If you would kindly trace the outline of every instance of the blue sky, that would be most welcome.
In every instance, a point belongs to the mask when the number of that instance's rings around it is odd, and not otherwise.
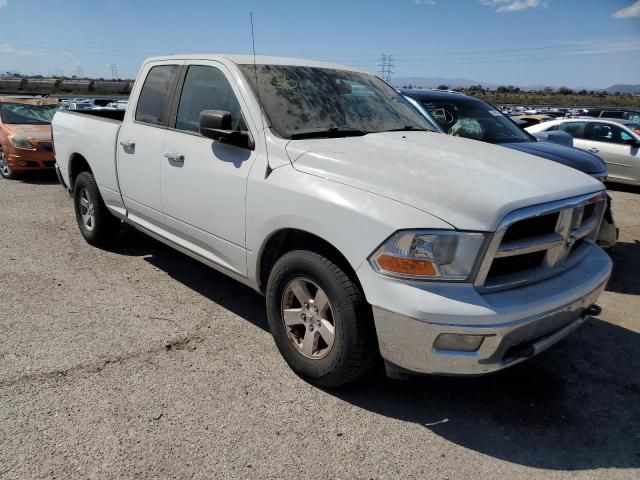
[[[497,84],[605,87],[615,83],[640,83],[640,0],[326,0],[322,1],[190,0],[0,0],[0,71],[15,70],[25,73],[54,73],[75,74],[80,66],[84,75],[111,77],[111,64],[116,64],[120,77],[134,77],[143,58],[154,54],[212,52],[249,53],[251,49],[249,13],[254,12],[257,53],[314,58],[352,65],[376,73],[380,54],[393,54],[395,76],[459,77]]]

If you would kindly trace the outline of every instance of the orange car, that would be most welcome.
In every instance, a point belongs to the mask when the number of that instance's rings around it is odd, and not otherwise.
[[[53,149],[51,123],[54,114],[60,107],[57,99],[46,98],[0,97],[0,175],[9,179],[14,178],[19,173],[36,170],[53,169],[55,165],[55,159]]]

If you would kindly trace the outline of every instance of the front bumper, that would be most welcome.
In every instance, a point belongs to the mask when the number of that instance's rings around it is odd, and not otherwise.
[[[596,302],[611,274],[612,261],[600,248],[593,246],[592,250],[580,264],[558,276],[519,288],[481,295],[469,284],[405,283],[379,276],[363,267],[358,272],[369,300],[373,305],[374,318],[381,353],[387,364],[400,371],[453,375],[474,375],[490,373],[516,364],[545,350],[578,328],[588,316],[587,309]],[[477,351],[469,352],[435,349],[434,344],[439,335],[444,334],[482,335],[484,339]]]
[[[55,166],[55,158],[53,153],[36,150],[35,151],[28,150],[18,153],[10,152],[5,158],[11,170],[18,172],[22,171],[43,170],[53,169]]]

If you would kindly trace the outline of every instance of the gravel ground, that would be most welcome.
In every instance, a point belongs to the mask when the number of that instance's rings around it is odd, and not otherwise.
[[[612,192],[622,239],[614,252],[615,274],[600,302],[604,313],[546,353],[522,365],[493,376],[478,378],[419,377],[401,384],[378,375],[347,388],[327,392],[309,385],[291,373],[278,353],[269,334],[262,296],[129,228],[124,231],[120,248],[106,252],[86,245],[77,230],[70,199],[51,176],[38,176],[20,181],[0,181],[0,339],[0,477],[9,479],[56,478],[341,478],[530,479],[583,478],[640,478],[640,189],[620,188]]]

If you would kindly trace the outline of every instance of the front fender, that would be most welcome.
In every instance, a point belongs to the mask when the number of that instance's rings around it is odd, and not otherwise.
[[[247,197],[247,227],[248,271],[252,280],[257,282],[261,255],[267,242],[272,235],[284,229],[297,229],[320,237],[337,249],[346,259],[354,270],[387,238],[398,229],[415,228],[450,229],[451,225],[429,214],[410,206],[370,192],[296,170],[289,166],[275,169],[268,180],[250,179]]]

